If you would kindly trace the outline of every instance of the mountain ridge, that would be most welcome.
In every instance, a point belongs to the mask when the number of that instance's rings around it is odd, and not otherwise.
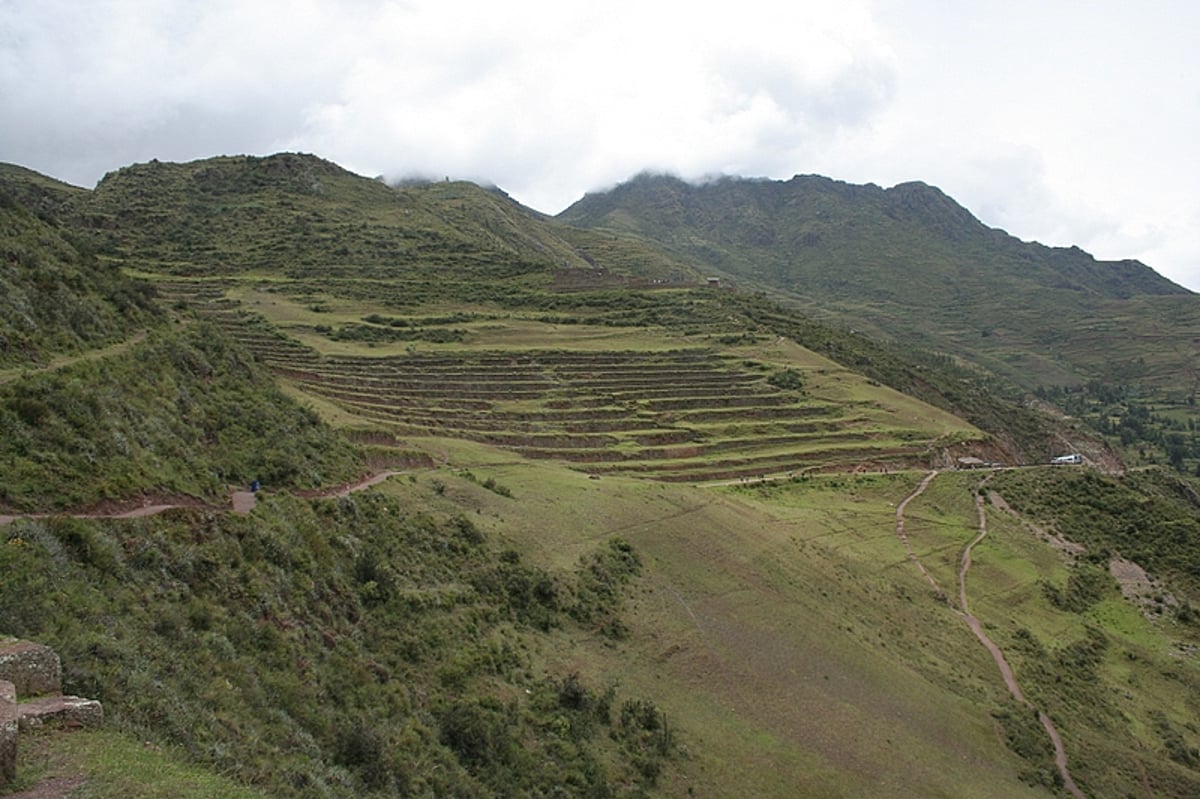
[[[725,176],[695,184],[667,174],[643,172],[607,191],[589,193],[555,217],[585,227],[612,227],[620,229],[627,216],[613,218],[618,210],[631,211],[622,205],[647,192],[659,205],[648,202],[642,208],[642,224],[636,228],[643,233],[655,222],[668,226],[684,222],[679,213],[696,215],[700,222],[716,213],[705,208],[710,197],[730,194],[760,212],[805,212],[818,217],[839,209],[822,207],[824,198],[832,197],[874,207],[896,221],[915,221],[960,244],[970,241],[986,240],[989,244],[1003,243],[1015,249],[1023,259],[1040,258],[1080,271],[1083,265],[1119,271],[1115,277],[1123,282],[1111,287],[1116,297],[1123,290],[1149,294],[1192,294],[1137,260],[1099,261],[1078,247],[1053,247],[1016,238],[1002,229],[989,227],[937,187],[920,181],[907,181],[886,189],[872,183],[855,184],[819,175],[797,175],[787,181]],[[759,216],[757,221],[770,224],[768,231],[752,224],[750,233],[739,244],[755,244],[755,236],[767,235],[772,242],[780,237],[779,222]],[[817,243],[810,238],[786,243],[808,247]],[[662,207],[674,203],[670,214]],[[654,217],[654,210],[662,214],[661,220]]]
[[[1021,240],[985,225],[938,188],[914,181],[886,189],[803,174],[787,181],[723,178],[694,186],[676,177],[643,174],[606,192],[589,194],[555,218],[568,224],[651,244],[747,289],[763,291],[815,318],[859,330],[878,338],[904,342],[969,361],[1033,391],[1043,387],[1078,387],[1093,381],[1133,381],[1180,394],[1192,388],[1162,374],[1192,375],[1200,365],[1189,331],[1198,296],[1137,261],[1099,261],[1077,247],[1056,248]],[[1143,343],[1127,358],[1133,341],[1165,343],[1148,354]],[[1121,333],[1108,332],[1115,317],[1123,320]]]

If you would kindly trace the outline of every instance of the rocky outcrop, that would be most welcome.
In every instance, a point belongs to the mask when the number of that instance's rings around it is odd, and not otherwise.
[[[47,725],[56,725],[68,729],[98,726],[103,720],[102,704],[95,700],[62,695],[60,659],[54,650],[41,644],[11,640],[0,641],[0,788],[15,778],[19,733]]]

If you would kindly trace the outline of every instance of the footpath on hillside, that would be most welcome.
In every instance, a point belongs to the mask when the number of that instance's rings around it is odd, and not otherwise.
[[[970,612],[967,594],[967,578],[972,560],[972,549],[987,536],[987,517],[985,504],[980,493],[976,492],[975,499],[978,521],[978,535],[963,548],[958,571],[958,592],[959,606],[956,611],[992,656],[1007,688],[1017,702],[1035,711],[1053,746],[1055,753],[1055,763],[1067,791],[1077,799],[1086,799],[1086,795],[1077,786],[1070,773],[1064,743],[1051,718],[1042,710],[1033,706],[1025,697],[1001,649],[985,632],[979,620]],[[904,546],[910,561],[914,563],[924,578],[933,588],[938,597],[945,600],[947,596],[919,559],[912,548],[904,527],[905,511],[909,503],[922,495],[937,476],[939,471],[935,470],[928,473],[913,491],[896,507],[896,533]]]
[[[27,375],[58,370],[83,361],[92,361],[102,359],[118,353],[123,352],[145,340],[148,334],[148,330],[141,330],[125,340],[103,347],[72,355],[60,355],[53,357],[48,363],[27,365],[0,370],[0,385],[19,379]]]
[[[109,511],[33,513],[19,514],[0,514],[0,526],[7,525],[19,519],[39,519],[59,517],[102,519],[118,519],[137,518],[156,515],[174,509],[189,507],[209,507],[215,510],[225,510],[240,514],[249,514],[257,504],[258,491],[232,491],[229,506],[207,506],[200,502],[189,498],[176,501],[155,502],[147,500],[135,507]],[[405,473],[401,471],[385,470],[370,475],[356,482],[347,483],[331,488],[297,492],[300,496],[312,498],[332,498],[343,497],[379,484],[394,476]]]

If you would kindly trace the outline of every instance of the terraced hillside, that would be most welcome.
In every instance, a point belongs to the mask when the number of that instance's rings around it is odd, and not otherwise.
[[[590,472],[634,471],[667,480],[699,480],[757,475],[830,465],[859,466],[919,457],[921,448],[901,441],[899,431],[870,433],[867,416],[851,416],[853,410],[772,386],[762,371],[711,350],[693,349],[666,353],[531,351],[518,355],[484,352],[463,357],[429,356],[395,356],[382,359],[273,360],[280,374],[366,418],[384,422],[401,435],[461,437],[508,448],[528,457],[556,458],[582,465]]]
[[[272,323],[234,300],[223,284],[202,282],[163,283],[163,290],[215,318],[282,379],[316,403],[339,409],[342,426],[381,431],[400,441],[444,436],[494,445],[530,458],[555,459],[592,474],[635,474],[666,481],[745,479],[815,470],[877,470],[909,464],[925,465],[948,442],[972,439],[982,446],[984,435],[963,422],[875,384],[783,339],[766,340],[635,329],[617,344],[596,347],[559,334],[563,347],[549,347],[551,325],[535,346],[496,346],[504,328],[527,328],[538,323],[525,319],[488,320],[488,336],[476,336],[468,326],[453,344],[394,347],[336,344],[314,333],[306,322]],[[272,311],[282,319],[304,311],[297,301],[277,297]],[[583,340],[578,325],[570,331]]]

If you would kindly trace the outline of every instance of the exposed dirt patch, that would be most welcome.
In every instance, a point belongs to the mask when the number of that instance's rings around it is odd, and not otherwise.
[[[249,491],[237,491],[230,494],[231,498],[232,511],[237,514],[247,514],[251,512],[256,505],[256,493]]]

